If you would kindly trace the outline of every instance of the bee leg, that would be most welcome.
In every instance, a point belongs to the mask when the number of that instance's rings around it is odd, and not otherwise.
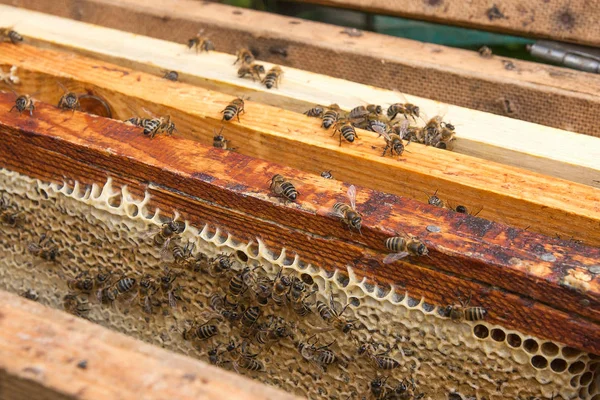
[[[13,109],[17,107],[15,104],[14,107],[13,105],[9,111],[10,112],[12,112]]]

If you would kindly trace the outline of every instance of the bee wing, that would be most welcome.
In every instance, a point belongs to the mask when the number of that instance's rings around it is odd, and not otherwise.
[[[57,81],[57,83],[62,89],[65,93],[69,93],[69,91],[61,82]]]
[[[356,189],[354,185],[351,185],[348,189],[347,193],[348,199],[349,197],[351,207],[353,210],[356,209]]]
[[[385,128],[382,127],[378,125],[373,125],[372,128],[374,132],[384,136],[385,139],[387,140],[391,140],[391,138],[385,129]]]
[[[409,255],[409,253],[407,252],[401,252],[399,253],[391,253],[386,256],[383,260],[384,265],[385,264],[389,264],[392,263]]]
[[[147,114],[153,118],[158,118],[156,114],[152,113],[152,112],[144,107],[142,107],[142,108],[146,114]]]
[[[410,124],[409,120],[407,119],[406,119],[402,121],[400,125],[400,135],[398,136],[404,137],[404,135],[407,131]]]

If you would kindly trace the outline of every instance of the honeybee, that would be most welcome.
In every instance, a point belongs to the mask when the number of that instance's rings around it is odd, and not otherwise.
[[[323,320],[334,328],[344,333],[348,333],[355,328],[354,323],[357,320],[348,320],[342,317],[342,315],[348,306],[348,304],[339,312],[336,310],[333,298],[333,293],[330,297],[330,302],[329,307],[325,302],[318,300],[316,303],[317,310],[320,316]]]
[[[321,172],[321,177],[322,177],[326,179],[334,179],[332,173],[331,175],[331,170],[327,171],[325,171]]]
[[[78,317],[82,318],[86,318],[90,310],[89,303],[86,298],[82,298],[75,294],[68,294],[63,297],[63,307],[65,311]]]
[[[203,51],[208,52],[216,49],[212,41],[207,38],[202,36],[204,29],[201,29],[196,35],[196,36],[188,40],[188,44],[187,45],[189,49],[195,48],[197,54]]]
[[[239,273],[234,275],[229,281],[227,294],[226,301],[232,301],[228,298],[237,299],[241,298],[249,287],[248,282],[250,281],[252,272],[250,268],[246,267]],[[232,305],[235,303],[231,303],[228,305]]]
[[[469,307],[471,299],[471,294],[465,302],[461,297],[459,292],[458,296],[459,304],[450,305],[445,308],[444,311],[445,316],[450,318],[453,322],[459,322],[464,320],[469,321],[477,321],[485,319],[487,312],[486,308],[480,307]]]
[[[242,330],[242,337],[247,338],[255,332],[255,328],[256,324],[262,313],[261,309],[257,306],[253,306],[247,308],[242,314],[241,320]]]
[[[134,297],[129,300],[132,301],[138,293],[133,291],[133,290],[137,282],[135,278],[132,278],[123,276],[122,278],[118,280],[115,284],[101,289],[98,294],[99,299],[102,304],[111,304],[120,296],[129,293],[134,293]]]
[[[229,121],[236,117],[238,121],[241,121],[239,117],[241,113],[245,113],[244,106],[244,101],[240,96],[230,102],[221,113],[223,113],[223,119],[221,120]]]
[[[183,246],[179,244],[174,244],[171,246],[172,256],[175,264],[178,265],[185,266],[189,262],[192,257],[192,253],[195,247],[195,243],[189,241]]]
[[[243,64],[238,70],[238,77],[243,79],[246,75],[250,75],[253,81],[259,80],[263,80],[261,74],[265,74],[265,70],[264,66],[253,62],[254,63],[248,64]]]
[[[449,205],[450,209],[458,213],[472,215],[472,216],[476,216],[482,211],[483,207],[481,208],[475,213],[470,212],[468,208],[466,206],[462,205],[457,205],[455,206]]]
[[[445,205],[444,201],[440,199],[437,195],[438,190],[437,188],[433,195],[431,195],[431,196],[426,193],[424,192],[427,196],[428,195],[428,204],[436,207],[443,208],[445,207]]]
[[[287,293],[289,292],[292,284],[292,282],[288,276],[282,274],[283,269],[281,268],[273,282],[273,288],[271,296],[276,305],[282,306],[285,302]]]
[[[176,286],[172,283],[183,273],[174,273],[167,267],[165,267],[162,274],[159,279],[160,285],[161,290],[168,300],[168,303],[171,308],[177,308],[177,301],[181,299],[178,293],[183,287],[181,286]]]
[[[94,288],[94,280],[88,277],[86,272],[83,272],[74,278],[67,281],[67,287],[74,292],[89,294]]]
[[[18,211],[13,211],[13,206],[11,205],[9,200],[5,198],[4,193],[0,199],[0,221],[12,227],[16,227],[16,226],[21,224],[23,220],[22,212]]]
[[[154,280],[150,275],[146,274],[139,282],[138,294],[140,297],[140,304],[143,310],[147,314],[153,314],[153,308],[159,305],[153,300],[153,296],[159,289]]]
[[[35,290],[31,289],[27,289],[27,290],[21,293],[20,296],[33,301],[38,301],[39,297],[38,293]]]
[[[482,47],[478,49],[478,53],[479,53],[481,57],[486,58],[491,58],[493,54],[491,49],[487,46],[482,46]]]
[[[304,112],[304,115],[306,115],[309,117],[311,117],[322,118],[325,111],[324,107],[318,105]]]
[[[242,48],[237,50],[236,55],[236,59],[233,64],[234,66],[238,63],[245,64],[252,64],[255,60],[254,56],[250,50],[246,48]]]
[[[399,157],[404,152],[405,148],[402,140],[402,136],[385,130],[378,126],[374,126],[375,132],[379,133],[379,135],[383,135],[386,142],[386,145],[381,156],[385,156],[386,152],[390,149],[390,155],[393,156],[395,152]]]
[[[308,293],[304,295],[306,288],[305,284],[298,278],[294,277],[289,291],[287,297],[290,302],[292,309],[298,316],[303,317],[313,312],[310,307],[312,306],[305,302],[306,299],[311,296],[315,292]]]
[[[35,108],[34,102],[30,95],[21,95],[17,97],[15,101],[15,105],[12,106],[10,110],[11,111],[16,108],[20,115],[23,111],[28,110],[31,117],[33,114],[33,112]]]
[[[234,368],[237,373],[240,373],[240,368],[256,372],[262,372],[266,369],[262,361],[256,360],[258,354],[248,354],[246,351],[246,342],[242,343],[242,348],[240,352],[238,349],[239,345],[237,346],[232,342],[227,346],[227,350],[232,358],[232,363]]]
[[[205,340],[213,337],[218,334],[218,330],[217,326],[208,324],[209,320],[203,324],[199,326],[195,321],[190,328],[183,331],[183,340]]]
[[[172,220],[163,224],[162,227],[153,237],[153,244],[158,247],[162,247],[163,251],[167,250],[170,242],[175,236],[181,234],[185,229],[185,222]]]
[[[163,79],[166,79],[172,81],[178,81],[179,76],[177,71],[165,71],[165,75],[164,73]]]
[[[257,301],[260,306],[264,306],[268,305],[270,299],[271,299],[273,284],[272,280],[266,277],[259,277],[256,281],[254,287],[254,291],[255,297]]]
[[[277,88],[282,78],[283,72],[283,70],[278,66],[273,66],[267,73],[262,82],[267,88],[267,89],[271,89],[273,86]]]
[[[222,356],[224,352],[219,352],[219,350],[223,343],[219,343],[216,347],[210,349],[207,354],[208,354],[209,362],[213,365],[218,366],[222,366],[227,363],[230,361],[224,361],[221,356]]]
[[[292,183],[288,181],[280,174],[276,174],[271,178],[270,188],[272,192],[279,196],[281,196],[290,201],[296,201],[299,194]]]
[[[0,42],[10,41],[12,44],[16,44],[23,41],[23,37],[18,33],[11,28],[13,27],[0,27]]]
[[[420,108],[414,104],[408,103],[394,103],[388,107],[387,111],[387,115],[390,121],[396,118],[397,114],[402,114],[407,120],[410,116],[414,120],[420,116]]]
[[[351,143],[358,137],[357,133],[354,127],[350,121],[346,119],[338,120],[335,126],[334,132],[332,136],[339,132],[339,145],[341,146],[342,141],[342,137],[347,141]]]
[[[287,337],[291,337],[292,333],[284,326],[278,326],[272,327],[272,321],[270,326],[266,327],[262,327],[257,330],[255,337],[256,342],[263,346],[263,351],[267,351],[271,348],[273,344],[277,343]]]
[[[387,376],[384,378],[376,378],[371,381],[369,386],[371,392],[376,400],[382,400],[386,399],[386,396],[389,388],[386,384],[388,378]]]
[[[326,129],[328,129],[335,124],[336,124],[340,116],[341,109],[338,105],[334,103],[329,106],[323,115],[322,122],[321,126]]]
[[[146,136],[153,138],[156,134],[164,132],[168,135],[172,135],[173,133],[178,131],[175,125],[171,120],[171,116],[167,115],[163,117],[157,117],[148,111],[149,110],[143,109],[147,112],[153,116],[153,118],[149,118],[141,119],[140,127],[144,128],[143,133]]]
[[[417,237],[407,235],[405,236],[398,236],[387,238],[385,241],[385,245],[387,249],[393,252],[389,254],[384,258],[383,263],[388,264],[392,263],[409,255],[416,256],[428,256],[428,250],[424,243]]]
[[[333,351],[329,347],[336,342],[335,340],[327,345],[316,347],[317,339],[311,344],[311,339],[315,336],[313,335],[306,343],[302,342],[297,343],[297,348],[301,356],[306,360],[315,364],[322,372],[326,372],[327,367],[339,360]]]
[[[231,253],[230,255],[221,254],[211,261],[209,269],[209,275],[212,277],[219,277],[232,270],[233,263],[234,257]]]
[[[377,116],[381,115],[383,111],[380,105],[370,104],[366,106],[357,106],[351,110],[348,116],[349,119],[353,119],[362,118],[370,116]]]
[[[58,248],[50,238],[46,234],[42,234],[38,242],[37,243],[33,242],[29,243],[28,247],[28,251],[33,255],[47,261],[55,261],[58,254]]]
[[[354,185],[351,185],[347,192],[347,196],[351,204],[349,205],[345,203],[337,202],[333,205],[333,209],[332,210],[334,215],[341,218],[341,223],[346,226],[351,230],[355,230],[362,234],[361,232],[362,220],[361,214],[356,211],[356,189]]]
[[[62,88],[65,93],[59,100],[57,107],[62,110],[81,110],[81,104],[80,106],[78,95],[73,92],[68,91],[66,87],[61,83],[57,82],[60,87]]]
[[[385,352],[375,354],[375,349],[373,345],[368,343],[365,343],[360,346],[358,350],[358,355],[366,355],[370,360],[376,368],[384,370],[391,370],[396,368],[400,366],[400,363],[394,359],[388,356],[389,350]]]

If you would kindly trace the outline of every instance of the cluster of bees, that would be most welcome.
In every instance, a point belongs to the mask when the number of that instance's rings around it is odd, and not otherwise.
[[[355,128],[366,129],[384,137],[386,144],[382,154],[383,157],[389,149],[390,155],[401,155],[410,142],[416,142],[438,148],[452,150],[455,139],[455,128],[452,124],[442,121],[443,117],[438,115],[426,121],[423,127],[411,125],[410,120],[416,122],[421,116],[420,108],[413,104],[407,102],[391,104],[385,112],[382,106],[373,104],[357,106],[348,112],[344,112],[336,103],[328,106],[322,106],[318,105],[308,110],[304,114],[308,116],[322,119],[321,127],[328,129],[334,126],[334,135],[338,132],[340,147],[343,139],[351,144],[358,136]],[[405,118],[397,119],[398,115]],[[406,146],[403,141],[407,141]]]
[[[265,73],[265,69],[263,65],[257,63],[254,56],[250,50],[246,48],[242,48],[237,51],[234,65],[240,64],[240,66],[237,73],[239,78],[244,78],[248,76],[254,81],[259,80],[267,89],[278,88],[283,75],[283,70],[278,66],[273,66],[269,71]],[[261,74],[265,74],[264,78]]]

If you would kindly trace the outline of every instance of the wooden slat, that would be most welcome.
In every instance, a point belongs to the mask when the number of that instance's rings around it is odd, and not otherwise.
[[[246,45],[257,51],[260,59],[388,89],[396,88],[406,93],[568,130],[598,136],[596,115],[600,114],[600,76],[557,67],[499,57],[483,60],[477,53],[365,32],[360,38],[348,38],[339,27],[216,4],[189,0],[181,0],[176,3],[165,0],[156,0],[148,3],[142,0],[63,0],[55,2],[42,2],[30,0],[0,0],[1,3],[20,6],[135,33],[183,43],[196,34],[199,28],[204,28],[219,50],[234,54],[238,47]],[[286,50],[286,57],[270,52],[277,48]]]
[[[483,163],[478,159],[412,143],[409,152],[399,158],[381,157],[384,142],[373,133],[362,131],[359,140],[339,146],[337,138],[332,138],[331,133],[320,128],[318,119],[310,121],[303,115],[246,101],[246,111],[240,123],[227,124],[224,134],[240,152],[315,173],[332,169],[340,179],[391,193],[406,195],[422,200],[436,189],[441,197],[457,204],[464,204],[474,210],[483,207],[480,216],[544,233],[550,236],[574,237],[594,246],[600,244],[600,190],[490,162]],[[61,94],[56,81],[60,79],[77,91],[91,90],[107,99],[118,119],[130,118],[134,112],[143,115],[140,105],[148,107],[158,114],[170,114],[176,122],[181,136],[210,144],[215,131],[221,128],[222,109],[232,100],[231,96],[163,79],[110,64],[73,55],[66,64],[63,53],[20,45],[0,44],[0,66],[17,65],[20,69],[23,90],[27,93],[39,92],[39,99],[56,104]]]
[[[59,311],[51,309],[0,290],[0,397],[4,400],[20,400],[43,399],[53,400],[80,399],[148,399],[222,399],[225,392],[232,398],[247,399],[300,399],[285,392],[190,358],[172,353]]]
[[[600,350],[600,278],[587,270],[600,259],[600,250],[545,237],[476,218],[426,206],[411,200],[358,187],[357,209],[364,215],[362,235],[350,232],[327,213],[335,201],[343,201],[347,185],[235,153],[218,150],[183,138],[159,136],[151,140],[145,137],[134,127],[110,120],[81,113],[60,112],[54,107],[39,102],[34,120],[7,111],[13,96],[0,94],[0,166],[45,181],[62,182],[67,177],[85,184],[102,183],[109,174],[117,184],[125,183],[136,193],[149,189],[153,199],[151,204],[163,210],[180,210],[183,219],[195,226],[211,224],[243,241],[262,239],[270,249],[278,250],[285,245],[291,258],[296,253],[302,260],[330,271],[351,265],[357,278],[384,285],[402,286],[411,296],[424,297],[430,303],[444,305],[455,300],[456,290],[473,293],[479,304],[490,309],[490,322],[596,353]],[[420,236],[427,244],[432,258],[406,259],[391,266],[381,262],[386,253],[383,243],[386,237],[401,231]],[[286,204],[269,194],[267,181],[277,171],[297,183],[302,194],[296,204]],[[438,226],[441,232],[431,233],[424,228],[430,225]]]
[[[597,23],[600,18],[600,8],[596,3],[583,0],[561,0],[549,2],[548,0],[507,0],[492,2],[486,0],[458,1],[430,0],[423,1],[403,0],[294,0],[297,1],[358,10],[368,12],[418,19],[446,24],[506,33],[529,37],[549,38],[554,40],[571,42],[600,47],[600,28]]]
[[[336,103],[347,110],[364,103],[392,104],[402,98],[396,93],[291,68],[285,68],[285,79],[278,90],[268,90],[258,82],[237,77],[234,56],[217,52],[197,56],[194,51],[183,51],[180,43],[169,42],[17,8],[0,6],[0,25],[13,26],[27,38],[29,44],[81,54],[138,70],[162,76],[165,70],[178,70],[180,81],[234,95],[250,97],[254,101],[301,113],[317,104]],[[421,108],[421,114],[433,116],[445,109],[445,118],[457,126],[459,139],[454,148],[456,152],[510,165],[600,188],[600,140],[587,136],[450,105],[446,106],[429,100],[411,96],[409,100]],[[270,69],[271,65],[267,63],[264,68]]]

